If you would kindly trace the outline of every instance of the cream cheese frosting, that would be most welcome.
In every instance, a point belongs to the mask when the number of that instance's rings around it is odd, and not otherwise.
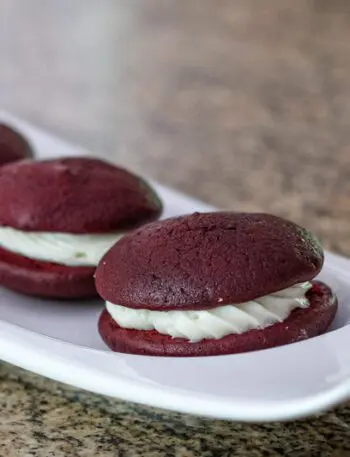
[[[30,232],[18,230],[10,227],[0,227],[0,246],[7,250],[32,259],[61,264],[68,266],[97,266],[102,257],[123,235],[123,233],[93,234],[77,234],[46,232]]]
[[[279,322],[283,322],[295,308],[307,308],[310,304],[305,294],[313,285],[309,282],[304,282],[266,296],[245,303],[220,306],[207,310],[194,311],[190,310],[182,311],[153,311],[145,309],[132,309],[106,302],[107,311],[118,325],[124,328],[142,330],[155,330],[162,334],[186,339],[192,342],[197,342],[208,338],[219,339],[229,334],[240,334],[252,329],[262,329]]]

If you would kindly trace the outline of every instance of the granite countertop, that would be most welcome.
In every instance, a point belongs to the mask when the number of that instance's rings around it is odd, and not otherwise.
[[[148,0],[143,2],[130,0],[83,0],[54,2],[2,0],[0,4],[0,106],[95,152],[223,208],[269,211],[293,219],[314,231],[328,248],[350,256],[350,58],[349,45],[350,9],[348,0],[234,0]],[[117,456],[134,457],[305,456],[350,457],[350,406],[346,404],[317,418],[284,424],[245,425],[178,415],[106,399],[69,388],[2,363],[0,370],[0,455],[12,457]]]

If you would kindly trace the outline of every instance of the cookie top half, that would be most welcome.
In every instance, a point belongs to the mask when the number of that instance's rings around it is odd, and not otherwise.
[[[4,124],[0,124],[0,165],[31,157],[33,156],[33,152],[31,147],[28,141],[18,132],[9,126]]]
[[[227,304],[243,303],[275,292],[314,278],[323,266],[323,251],[315,237],[305,229],[291,222],[269,214],[221,212],[212,213],[198,213],[151,223],[127,235],[120,241],[103,257],[96,271],[96,284],[99,294],[106,300],[112,303],[131,308],[157,310],[174,310],[207,309]]]
[[[39,161],[25,160],[6,165],[0,168],[0,225],[26,231],[37,231],[71,233],[104,233],[133,228],[157,218],[162,210],[162,205],[154,190],[141,178],[123,169],[98,159],[89,157],[78,157]]]

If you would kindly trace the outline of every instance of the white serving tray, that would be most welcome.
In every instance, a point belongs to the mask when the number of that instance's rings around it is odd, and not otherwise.
[[[240,421],[265,421],[293,419],[312,414],[330,407],[350,397],[350,286],[350,261],[327,252],[325,266],[320,277],[335,289],[340,301],[340,308],[330,331],[325,335],[283,347],[238,355],[194,358],[166,358],[129,355],[110,352],[99,338],[96,325],[103,303],[99,301],[82,303],[46,301],[25,297],[0,288],[0,359],[50,378],[100,394],[149,405],[193,414]],[[7,121],[22,131],[33,143],[40,157],[79,155],[85,152],[49,135],[6,113],[0,113],[0,120]],[[210,206],[177,192],[155,184],[165,203],[165,217],[189,212],[211,210]]]

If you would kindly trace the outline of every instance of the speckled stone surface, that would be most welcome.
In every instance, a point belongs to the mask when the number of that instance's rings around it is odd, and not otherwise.
[[[8,109],[53,132],[136,171],[144,173],[223,208],[270,211],[290,218],[314,231],[333,250],[350,256],[350,43],[350,5],[348,0],[144,0],[78,0],[42,1],[0,0],[0,108]],[[1,365],[0,386],[0,457],[133,456],[219,457],[224,456],[319,456],[346,457],[350,455],[350,407],[345,405],[316,419],[294,423],[252,426],[185,417],[104,399],[76,391],[5,365]]]
[[[137,457],[227,457],[289,456],[298,457],[350,457],[350,429],[349,424],[350,406],[346,405],[334,411],[311,420],[277,424],[249,425],[203,419],[176,414],[102,398],[61,385],[3,364],[0,371],[1,388],[0,395],[1,418],[0,429],[0,455],[5,456],[76,457],[114,456]]]

